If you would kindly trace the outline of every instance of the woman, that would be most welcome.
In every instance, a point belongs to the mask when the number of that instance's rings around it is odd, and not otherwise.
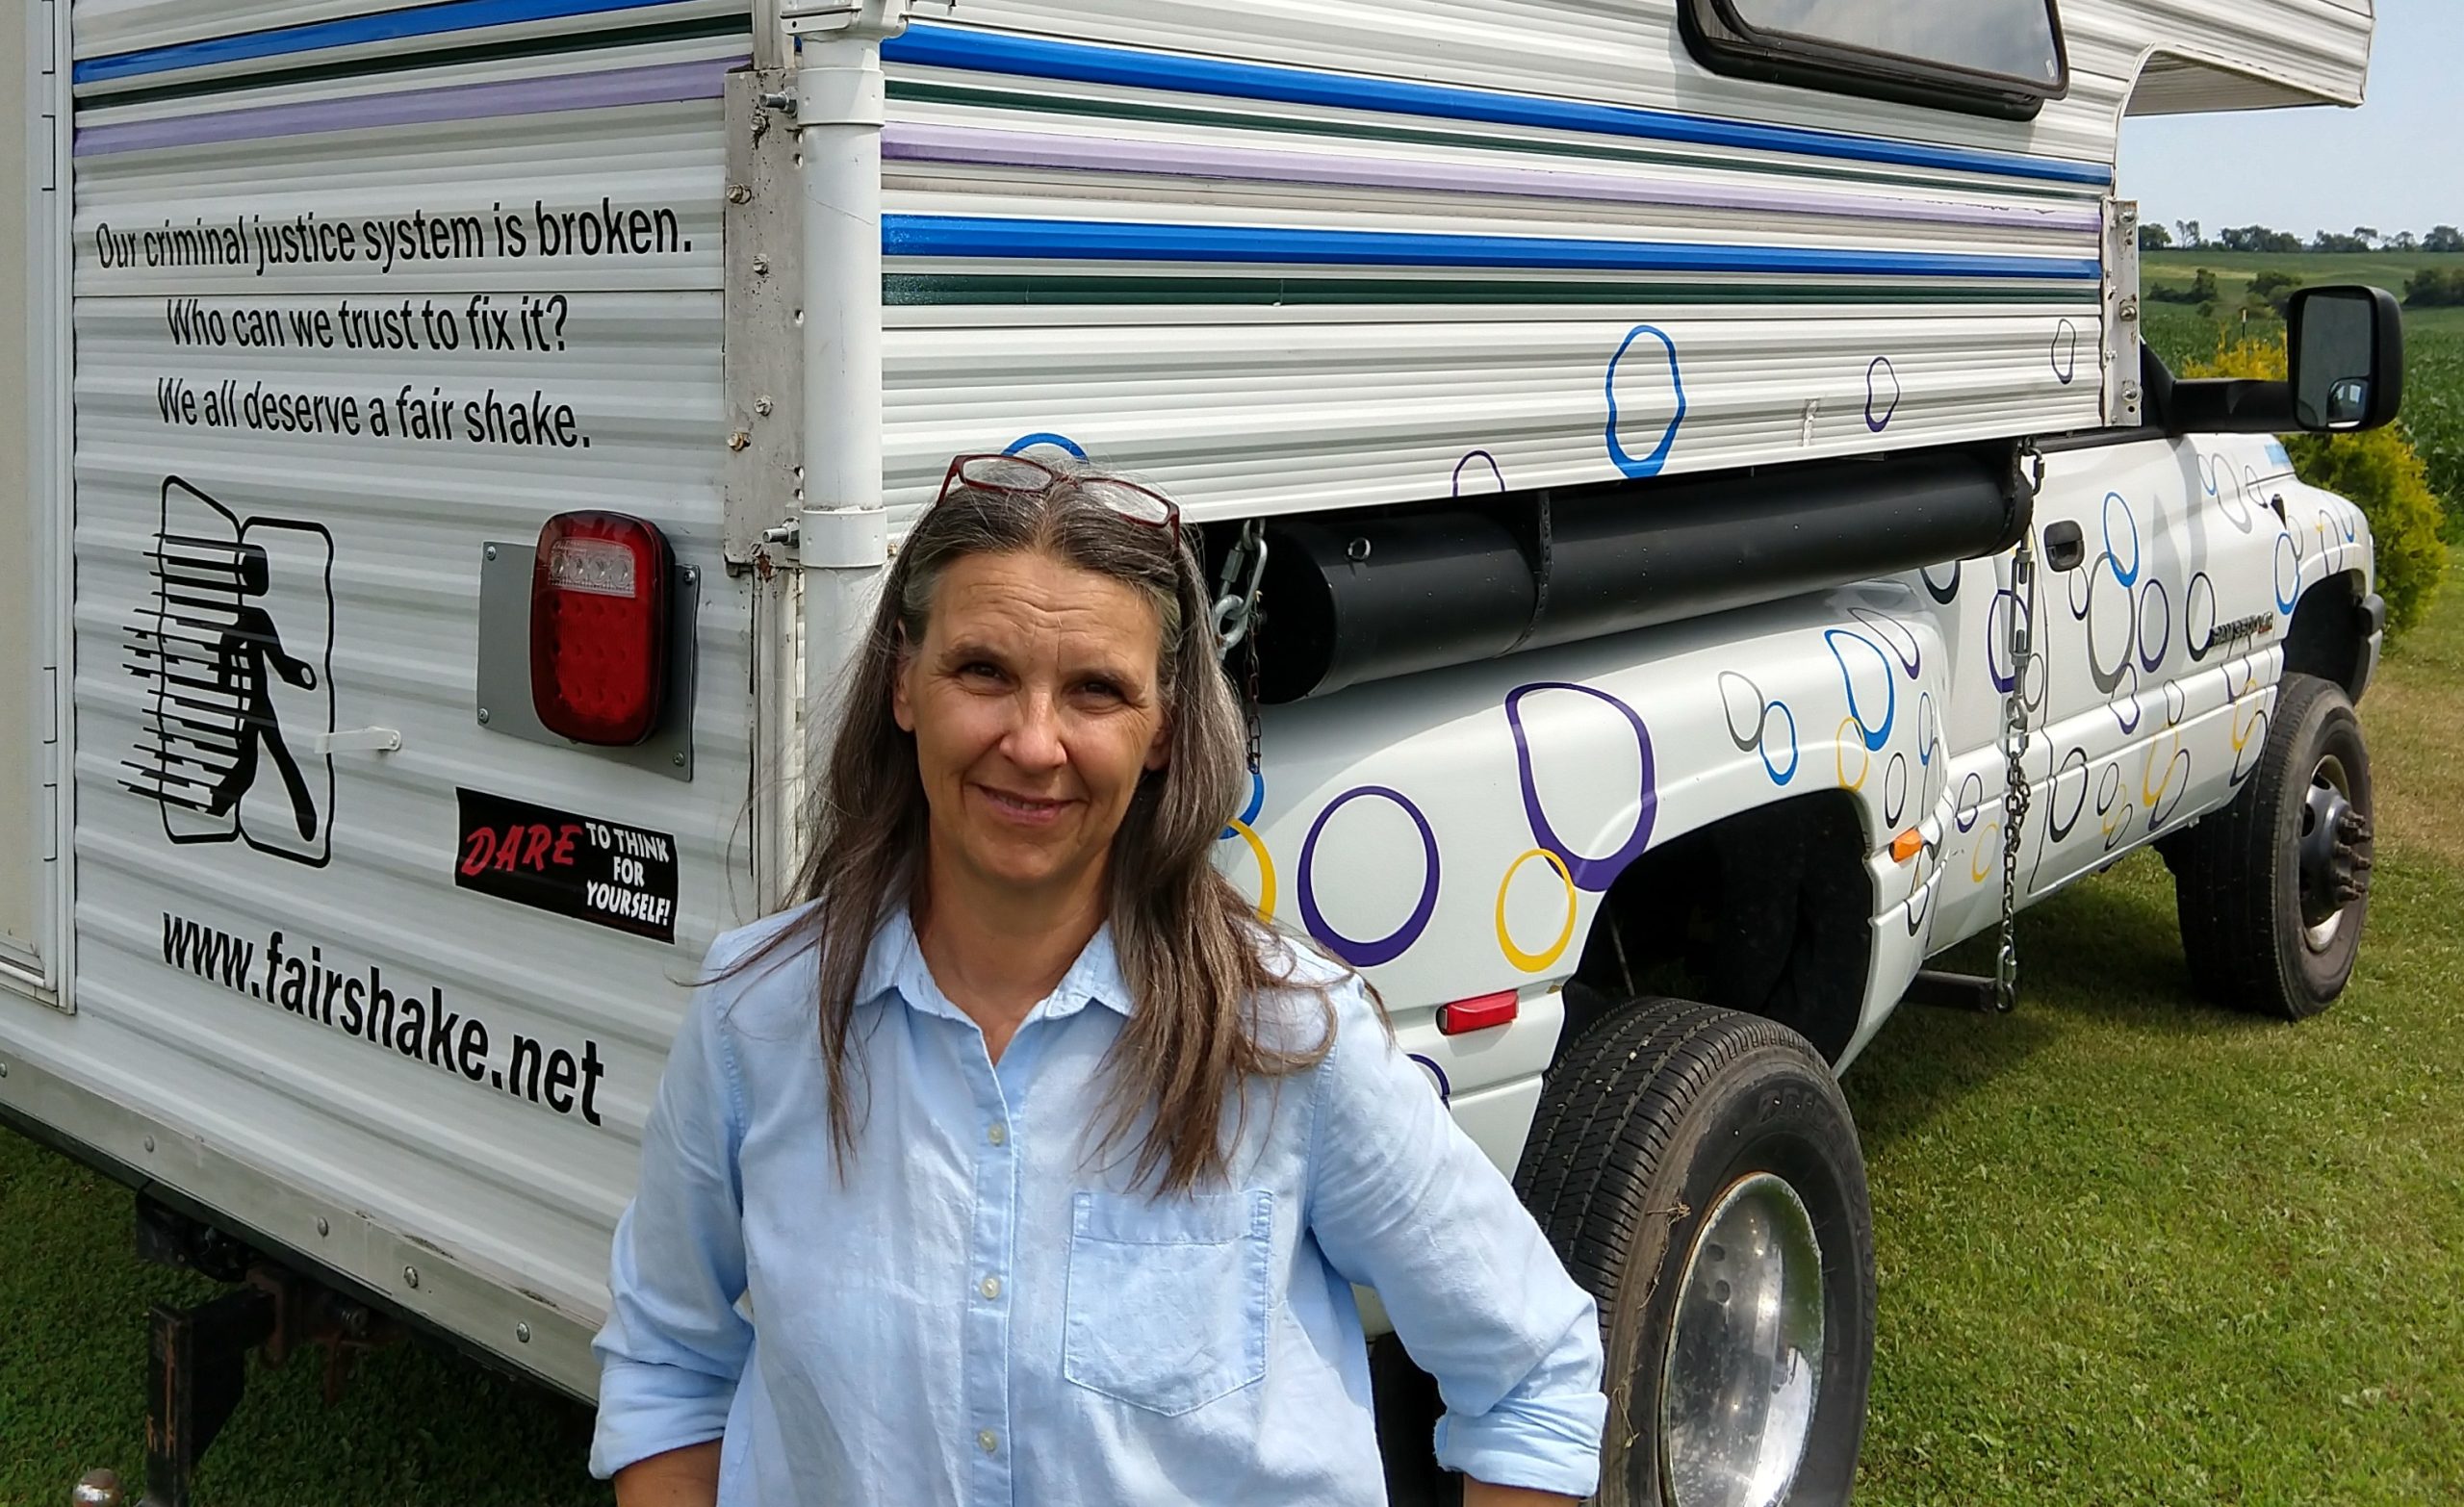
[[[616,1233],[593,1469],[615,1478],[620,1507],[809,1503],[1374,1503],[1384,1499],[1353,1282],[1372,1286],[1450,1406],[1436,1441],[1474,1507],[1569,1500],[1594,1490],[1604,1408],[1596,1315],[1500,1177],[1400,1053],[1358,977],[1264,928],[1211,860],[1245,785],[1240,719],[1218,665],[1203,579],[1169,502],[1141,487],[1014,457],[962,457],[901,552],[851,677],[800,908],[719,940],[647,1123],[639,1192]]]

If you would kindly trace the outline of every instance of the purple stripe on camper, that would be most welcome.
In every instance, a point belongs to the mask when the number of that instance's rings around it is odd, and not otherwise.
[[[748,61],[740,56],[587,73],[354,96],[87,127],[76,131],[72,153],[80,157],[331,132],[722,97],[725,74]]]
[[[2101,234],[2102,211],[2093,205],[2038,207],[1973,202],[1949,202],[1775,188],[1692,184],[1614,174],[1140,140],[981,128],[893,123],[885,132],[883,149],[886,160],[1140,173],[1457,193],[1465,192],[1872,219]]]

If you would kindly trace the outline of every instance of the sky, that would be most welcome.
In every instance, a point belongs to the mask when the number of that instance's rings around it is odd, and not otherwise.
[[[2464,225],[2464,4],[2456,0],[2377,0],[2377,26],[2365,105],[2351,112],[2332,107],[2126,119],[2122,138],[2121,192],[2140,201],[2146,217],[2165,223],[2196,218],[2210,237],[2218,228],[2257,223],[2309,237],[2318,230],[2424,231],[2438,223]]]

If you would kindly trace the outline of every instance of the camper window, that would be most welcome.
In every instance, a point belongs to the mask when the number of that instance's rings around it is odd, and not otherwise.
[[[2069,79],[2055,0],[1685,0],[1681,12],[1686,42],[1702,64],[1716,72],[2015,118],[2033,118],[2045,99],[2064,95]]]

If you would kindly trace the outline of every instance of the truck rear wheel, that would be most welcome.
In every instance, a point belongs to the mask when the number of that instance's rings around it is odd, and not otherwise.
[[[2327,679],[2288,673],[2279,686],[2273,719],[2256,770],[2233,802],[2185,833],[2171,855],[2182,936],[2192,976],[2210,998],[2228,1008],[2293,1020],[2313,1016],[2334,1001],[2351,975],[2366,916],[2373,852],[2373,793],[2369,756],[2357,718],[2343,690]]]
[[[1602,1507],[1774,1507],[1847,1500],[1861,1443],[1872,1359],[1875,1270],[1866,1185],[1854,1124],[1826,1061],[1801,1035],[1771,1021],[1689,1002],[1647,999],[1611,1014],[1573,1045],[1553,1071],[1515,1182],[1573,1274],[1600,1303],[1610,1405],[1603,1466]]]

